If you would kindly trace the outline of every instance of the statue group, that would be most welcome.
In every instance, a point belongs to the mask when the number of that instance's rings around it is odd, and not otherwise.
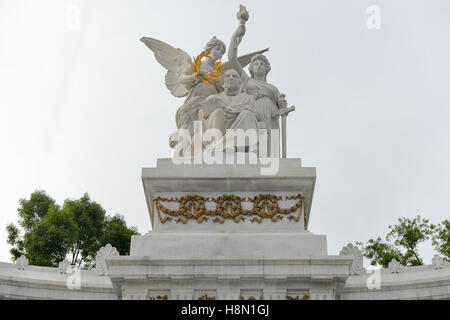
[[[228,151],[254,151],[260,154],[260,150],[262,145],[261,132],[266,132],[263,150],[272,150],[271,156],[279,155],[279,147],[271,148],[271,140],[278,146],[279,142],[280,116],[283,121],[282,143],[283,147],[283,157],[286,157],[286,115],[296,108],[289,108],[284,94],[280,94],[278,88],[267,81],[267,76],[271,69],[269,61],[264,54],[268,49],[263,50],[242,56],[238,56],[238,48],[246,32],[246,25],[249,15],[245,7],[241,5],[237,17],[240,24],[231,37],[228,52],[228,62],[222,64],[221,60],[226,52],[226,43],[214,37],[207,43],[202,53],[193,59],[184,51],[156,39],[144,37],[140,40],[154,52],[156,60],[167,70],[165,82],[172,95],[176,97],[185,98],[184,104],[179,108],[176,114],[176,122],[178,130],[170,136],[169,143],[172,148],[176,149],[183,145],[183,150],[189,150],[192,156],[193,137],[198,130],[202,131],[204,137],[201,143],[201,150]],[[239,150],[235,145],[234,137],[238,134],[243,133],[255,132],[255,139],[244,140],[243,150]],[[248,66],[249,74],[243,69]]]

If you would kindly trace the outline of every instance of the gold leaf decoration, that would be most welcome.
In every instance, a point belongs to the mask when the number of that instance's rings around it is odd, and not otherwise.
[[[258,195],[252,198],[242,198],[235,195],[230,194],[220,196],[216,198],[207,198],[197,195],[187,195],[180,198],[165,198],[157,197],[154,201],[155,206],[159,219],[162,224],[170,222],[176,217],[175,222],[185,224],[190,220],[194,220],[199,224],[207,221],[211,218],[213,223],[218,223],[222,224],[227,220],[231,220],[237,223],[244,222],[248,216],[250,223],[257,223],[261,224],[264,219],[269,219],[275,223],[286,218],[290,221],[299,222],[301,218],[304,208],[304,197],[300,194],[293,196],[286,196],[283,200],[296,200],[297,202],[292,206],[288,208],[280,208],[279,203],[282,199],[282,197],[266,194]],[[179,208],[175,210],[168,209],[162,203],[179,203]],[[206,209],[206,203],[215,203],[215,209],[211,210]],[[252,204],[252,209],[248,210],[244,208],[242,204],[246,202]],[[298,210],[298,214],[291,215]]]
[[[226,221],[225,220],[218,217],[216,217],[213,221],[214,223],[218,223],[222,224]]]
[[[201,66],[202,62],[201,60],[205,57],[211,59],[210,54],[210,52],[204,51],[201,54],[196,57],[193,57],[193,62],[191,62],[191,67],[192,71],[196,74],[199,74],[201,71]]]
[[[287,296],[287,300],[294,301],[304,300],[308,300],[310,299],[309,295],[304,295],[301,299],[299,296],[293,297],[291,296]]]
[[[212,83],[209,81],[214,81],[218,80],[221,74],[221,71],[223,71],[224,67],[221,61],[217,61],[214,65],[212,72],[208,71],[205,75],[205,77],[203,81],[205,83]],[[196,57],[193,57],[193,62],[189,63],[191,64],[191,68],[194,73],[197,74],[201,73],[201,71],[202,59],[206,57],[206,58],[211,59],[210,52],[204,51],[201,54]]]
[[[252,219],[251,220],[252,223],[256,222],[260,224],[262,223],[262,219],[257,217],[256,217]]]
[[[153,296],[149,296],[149,300],[168,300],[168,295],[163,295],[165,296],[159,296],[155,297]]]
[[[178,218],[176,221],[177,225],[178,223],[187,224],[188,220],[183,218]]]
[[[214,65],[212,72],[207,72],[203,81],[206,83],[210,83],[210,81],[214,81],[218,80],[221,74],[221,70],[222,72],[224,68],[221,61],[217,61]]]

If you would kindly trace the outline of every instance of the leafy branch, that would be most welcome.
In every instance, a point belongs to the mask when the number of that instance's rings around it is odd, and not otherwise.
[[[431,239],[436,252],[442,255],[448,261],[450,257],[450,221],[446,220],[438,225],[434,225],[427,219],[423,219],[419,215],[413,219],[405,218],[399,218],[396,225],[389,226],[389,231],[386,235],[384,240],[380,237],[368,240],[365,244],[362,242],[357,242],[364,256],[370,259],[371,265],[380,265],[387,268],[390,261],[394,259],[404,266],[418,266],[423,265],[423,260],[419,252],[418,248],[420,244]]]

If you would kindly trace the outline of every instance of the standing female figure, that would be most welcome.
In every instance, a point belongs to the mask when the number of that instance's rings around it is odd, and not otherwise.
[[[257,114],[257,121],[264,122],[267,130],[275,129],[279,129],[279,109],[287,107],[287,102],[284,97],[275,86],[267,82],[267,76],[271,69],[269,61],[263,54],[259,54],[252,57],[249,67],[250,77],[246,74],[237,58],[237,50],[240,40],[245,33],[245,25],[241,24],[235,32],[232,37],[228,54],[229,62],[230,66],[238,71],[242,77],[243,85],[242,90],[255,97],[255,102],[253,111]]]

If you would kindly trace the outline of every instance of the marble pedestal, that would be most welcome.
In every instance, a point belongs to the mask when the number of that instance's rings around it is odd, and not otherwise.
[[[156,168],[143,169],[142,179],[153,229],[148,235],[132,237],[130,256],[107,258],[108,272],[117,294],[124,299],[300,299],[306,297],[313,299],[334,299],[340,297],[352,263],[352,258],[343,256],[329,256],[327,252],[326,236],[313,234],[307,230],[316,176],[315,168],[302,168],[300,159],[280,159],[278,172],[273,175],[261,175],[261,163],[250,165],[174,165],[170,159],[159,159]]]

